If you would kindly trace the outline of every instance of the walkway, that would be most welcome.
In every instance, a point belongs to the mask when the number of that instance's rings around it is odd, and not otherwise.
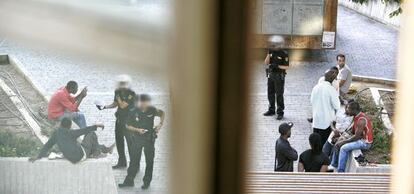
[[[310,115],[309,96],[310,92],[316,81],[326,69],[335,64],[335,54],[344,52],[348,57],[348,63],[355,74],[395,78],[395,66],[397,31],[344,8],[340,7],[338,22],[338,41],[337,50],[319,53],[328,61],[318,62],[293,62],[292,67],[288,72],[286,90],[286,116],[285,121],[291,121],[295,123],[291,140],[292,144],[300,153],[308,148],[307,137],[312,132],[305,118]],[[46,51],[29,49],[9,41],[5,41],[0,47],[0,53],[14,54],[24,64],[22,68],[26,69],[34,83],[45,91],[46,95],[50,95],[54,90],[63,85],[69,80],[77,80],[81,86],[89,86],[89,95],[82,104],[81,108],[86,114],[89,125],[101,120],[107,126],[104,131],[98,131],[99,140],[108,145],[114,142],[114,119],[113,110],[97,111],[93,103],[96,99],[112,102],[115,76],[122,73],[131,73],[129,69],[120,67],[115,64],[100,65],[85,61],[75,60],[50,51]],[[255,74],[251,95],[252,126],[250,140],[252,140],[251,151],[249,158],[252,162],[249,169],[269,171],[273,170],[274,144],[277,134],[277,126],[281,123],[272,118],[260,116],[267,109],[266,90],[266,82],[262,68],[258,64]],[[170,129],[168,124],[169,94],[167,80],[159,77],[148,76],[141,72],[133,72],[133,88],[139,93],[149,93],[153,95],[155,105],[167,111],[167,121],[156,144],[154,179],[150,189],[146,193],[166,193],[168,183],[169,135]],[[119,189],[119,193],[134,193],[140,191],[142,168],[136,179],[136,187],[132,189]],[[115,171],[117,183],[121,182],[126,173],[124,169]],[[110,157],[115,164],[116,153]]]
[[[335,58],[338,53],[344,53],[347,57],[347,63],[353,71],[354,74],[390,78],[395,78],[396,67],[397,41],[398,31],[390,27],[372,20],[353,11],[339,6],[337,35],[337,46],[336,50],[322,52],[318,51],[314,52],[315,58],[323,59],[325,61],[296,62],[292,62],[286,78],[285,99],[285,104],[286,108],[284,121],[292,121],[295,125],[292,131],[291,144],[300,153],[309,148],[308,141],[308,136],[312,132],[311,126],[305,119],[311,115],[310,94],[313,87],[317,82],[318,78],[322,76],[324,71],[336,64]],[[267,88],[263,65],[257,65],[254,77],[251,94],[251,107],[252,115],[251,129],[249,138],[250,142],[250,151],[248,156],[250,160],[249,170],[271,171],[274,167],[274,148],[275,142],[279,134],[277,130],[280,122],[271,117],[265,117],[261,114],[267,110],[268,105],[266,93]]]

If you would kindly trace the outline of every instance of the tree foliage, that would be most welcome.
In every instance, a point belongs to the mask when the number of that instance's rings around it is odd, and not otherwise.
[[[398,8],[390,13],[389,16],[390,17],[394,17],[400,15],[402,12],[403,11],[401,6],[403,2],[403,0],[381,0],[383,3],[388,4],[397,4],[398,6]],[[349,0],[355,3],[358,3],[362,5],[362,4],[367,3],[370,1],[374,1],[372,0]]]

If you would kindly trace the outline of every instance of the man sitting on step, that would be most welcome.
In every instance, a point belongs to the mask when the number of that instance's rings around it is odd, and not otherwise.
[[[87,159],[88,158],[101,157],[106,153],[111,153],[114,147],[114,145],[107,147],[98,143],[97,136],[95,132],[98,128],[104,129],[104,124],[97,124],[85,128],[74,130],[71,129],[72,120],[66,117],[62,119],[59,129],[55,130],[54,132],[46,143],[40,151],[37,157],[33,157],[28,160],[32,162],[48,155],[48,151],[53,147],[53,145],[57,144],[59,149],[62,153],[64,157],[74,164]],[[77,142],[77,138],[85,134],[85,136],[80,144]]]
[[[53,121],[61,121],[64,117],[70,118],[81,128],[86,128],[86,121],[85,117],[83,113],[79,111],[79,107],[82,101],[87,95],[87,87],[83,88],[81,92],[78,95],[74,96],[78,91],[78,86],[77,82],[73,81],[69,81],[65,86],[58,89],[51,97],[48,104],[48,118]]]
[[[348,104],[346,110],[347,114],[354,117],[353,122],[352,131],[352,135],[348,138],[344,140],[341,140],[335,143],[335,148],[333,154],[330,168],[337,168],[337,172],[345,172],[346,164],[348,159],[348,155],[354,150],[360,149],[362,150],[370,148],[373,141],[373,131],[372,122],[366,114],[362,112],[360,107],[357,102],[352,102]]]

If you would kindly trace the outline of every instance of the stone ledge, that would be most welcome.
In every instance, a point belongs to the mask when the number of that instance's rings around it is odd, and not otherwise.
[[[7,64],[9,64],[9,59],[7,54],[4,54],[0,53],[0,65]]]
[[[73,164],[68,161],[63,159],[59,160],[54,160],[42,159],[35,162],[34,163],[28,162],[28,158],[0,158],[0,193],[13,193],[26,194],[41,193],[45,194],[50,193],[71,194],[75,193],[90,194],[116,194],[117,190],[114,177],[112,170],[110,161],[106,159],[88,159],[85,161],[77,164]]]
[[[15,67],[25,79],[32,87],[35,90],[40,94],[41,94],[45,101],[48,102],[47,93],[40,87],[33,82],[28,75],[29,75],[26,69],[24,69],[24,65],[13,55],[8,55],[9,64]]]
[[[362,154],[361,150],[357,149],[359,150],[353,150],[351,154],[349,154],[346,167],[345,172],[354,173],[391,173],[391,165],[382,164],[378,164],[375,166],[361,166],[355,159],[355,157],[357,157],[361,154]]]
[[[394,79],[390,79],[377,77],[370,76],[354,75],[353,76],[352,80],[354,81],[367,82],[372,83],[383,84],[391,86],[395,86],[398,81]]]

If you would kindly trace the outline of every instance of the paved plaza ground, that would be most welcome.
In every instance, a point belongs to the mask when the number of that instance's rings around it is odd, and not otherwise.
[[[283,122],[291,121],[295,124],[290,141],[293,147],[300,153],[310,148],[308,144],[308,136],[312,132],[311,125],[305,119],[311,116],[310,94],[313,87],[327,69],[336,64],[335,58],[338,53],[342,53],[346,55],[348,64],[352,70],[354,75],[374,76],[395,79],[398,31],[390,27],[372,20],[346,8],[339,7],[337,34],[337,45],[336,50],[317,52],[313,53],[315,61],[303,62],[291,62],[291,68],[287,71],[285,91],[285,118]],[[264,73],[264,68],[261,61],[255,66],[254,79],[251,94],[251,111],[252,119],[249,138],[250,142],[248,155],[250,163],[248,170],[272,171],[274,167],[274,158],[275,154],[274,149],[275,142],[278,137],[277,127],[281,122],[277,121],[274,117],[265,117],[261,114],[266,111],[268,105],[266,92],[267,86],[267,80]]]
[[[129,73],[133,78],[133,88],[139,93],[148,93],[152,95],[156,106],[167,111],[167,121],[156,143],[156,151],[153,183],[147,193],[165,193],[168,189],[168,161],[170,153],[168,136],[171,131],[169,124],[169,97],[168,82],[165,78],[154,76],[149,76],[142,72],[131,71],[116,65],[101,65],[74,59],[48,51],[40,51],[27,48],[7,40],[3,41],[0,37],[0,53],[14,54],[23,64],[21,68],[25,69],[34,83],[44,91],[45,95],[49,95],[55,90],[70,80],[77,80],[81,86],[89,86],[89,95],[82,104],[81,109],[86,115],[88,123],[92,124],[96,121],[101,121],[107,126],[104,131],[98,131],[99,140],[108,146],[114,142],[114,110],[97,111],[93,103],[97,99],[110,103],[113,99],[114,86],[116,74]],[[314,52],[323,61],[299,62],[292,62],[291,67],[288,71],[285,95],[286,108],[284,121],[291,121],[296,124],[292,134],[291,143],[300,153],[308,148],[308,136],[311,132],[311,125],[305,120],[310,114],[311,107],[309,103],[310,91],[324,71],[335,64],[335,57],[337,53],[343,53],[347,55],[348,64],[356,75],[376,76],[395,79],[397,38],[398,31],[390,27],[367,18],[347,9],[339,7],[337,50]],[[271,117],[263,117],[262,113],[267,109],[266,84],[263,66],[258,62],[255,68],[251,94],[251,127],[249,139],[251,140],[249,156],[250,163],[249,170],[256,170],[269,171],[273,170],[274,160],[274,143],[278,134],[276,129],[280,122]],[[135,193],[139,188],[145,165],[142,158],[141,170],[136,179],[136,187],[132,189],[119,189],[119,193]],[[116,182],[121,183],[126,174],[126,170],[115,170]],[[117,154],[115,153],[110,158],[115,164]]]

